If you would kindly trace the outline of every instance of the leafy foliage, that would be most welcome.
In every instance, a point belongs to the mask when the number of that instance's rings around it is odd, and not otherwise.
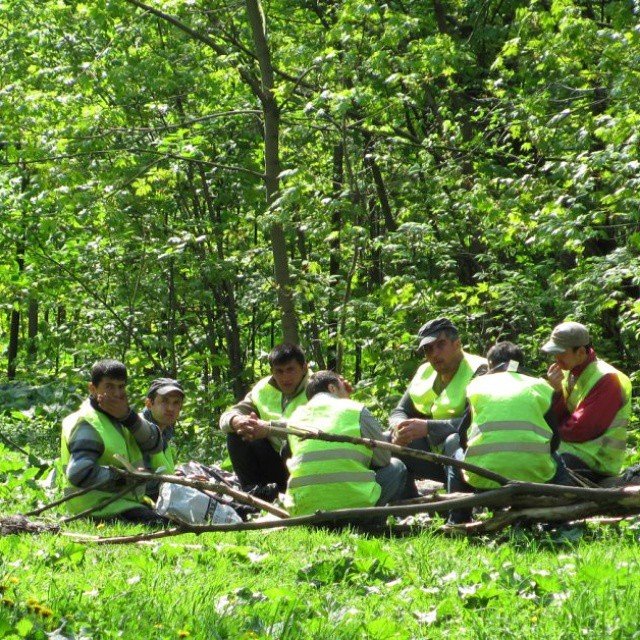
[[[139,397],[149,376],[178,374],[188,387],[193,435],[203,450],[214,446],[209,434],[220,411],[265,370],[264,355],[281,337],[269,231],[276,222],[283,227],[302,339],[318,366],[336,365],[358,382],[358,392],[382,413],[393,404],[416,363],[412,351],[415,329],[426,317],[447,314],[463,327],[469,349],[483,353],[496,338],[518,339],[539,367],[538,346],[554,323],[569,317],[591,325],[600,354],[637,377],[640,330],[638,182],[638,32],[634,5],[615,0],[598,6],[570,0],[447,3],[274,0],[264,7],[280,121],[280,191],[265,211],[263,113],[255,84],[260,78],[245,10],[228,2],[155,2],[153,8],[173,18],[173,23],[130,2],[5,0],[1,3],[5,48],[0,105],[1,205],[0,334],[12,378],[78,388],[90,362],[107,354],[125,359],[134,373],[133,397]]]

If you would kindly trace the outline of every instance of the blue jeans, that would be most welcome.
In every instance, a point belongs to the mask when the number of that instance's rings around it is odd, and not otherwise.
[[[396,458],[391,458],[390,463],[384,467],[375,469],[375,480],[380,485],[382,490],[377,506],[384,505],[390,502],[393,502],[402,498],[405,490],[405,486],[407,475],[407,470],[405,464],[400,460]]]

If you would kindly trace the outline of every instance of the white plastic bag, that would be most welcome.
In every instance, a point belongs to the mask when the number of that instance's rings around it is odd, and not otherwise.
[[[175,518],[193,524],[203,524],[207,522],[207,516],[210,506],[211,498],[203,493],[193,488],[166,482],[160,485],[158,499],[156,505],[156,510],[159,514],[171,518]]]
[[[212,523],[221,524],[234,523],[238,523],[242,522],[241,518],[233,508],[229,505],[224,504],[220,502],[214,501],[215,505],[215,510],[209,514],[209,518]]]
[[[158,499],[156,505],[156,510],[159,514],[172,519],[177,519],[191,524],[222,523],[231,523],[242,522],[240,518],[232,507],[220,503],[194,488],[167,482],[160,484]]]

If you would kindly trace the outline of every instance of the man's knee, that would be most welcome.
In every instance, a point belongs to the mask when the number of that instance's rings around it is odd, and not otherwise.
[[[404,498],[405,491],[405,487],[407,480],[407,470],[405,464],[400,460],[396,458],[391,458],[390,463],[386,466],[376,472],[376,480],[380,485],[382,490],[378,504],[384,504]]]
[[[457,450],[460,449],[460,437],[458,433],[455,433],[448,436],[445,441],[443,451],[446,456],[450,457],[454,457]]]
[[[404,462],[397,458],[391,458],[389,466],[391,467],[392,471],[392,478],[399,483],[401,482],[403,485],[406,480],[407,474],[407,468]]]

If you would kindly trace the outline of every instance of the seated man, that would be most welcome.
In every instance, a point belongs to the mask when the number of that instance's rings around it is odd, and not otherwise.
[[[147,468],[160,473],[171,474],[175,471],[174,447],[171,442],[174,436],[175,426],[181,412],[184,400],[184,392],[180,383],[170,378],[160,378],[153,381],[150,386],[145,401],[145,408],[142,414],[143,418],[157,426],[162,434],[162,450],[156,453],[144,456]]]
[[[232,465],[244,491],[250,491],[259,498],[273,501],[279,492],[286,489],[288,473],[284,460],[285,438],[273,435],[267,436],[266,421],[287,419],[296,408],[306,402],[305,390],[308,378],[308,369],[305,354],[299,346],[286,343],[274,347],[268,357],[272,374],[258,381],[242,401],[223,414],[220,419],[220,429],[227,434],[227,446]]]
[[[158,378],[151,383],[146,397],[143,418],[159,427],[162,437],[163,447],[160,452],[144,455],[145,466],[152,471],[163,474],[175,474],[203,480],[212,480],[231,485],[234,479],[225,477],[230,475],[221,470],[211,468],[193,461],[176,467],[174,449],[172,442],[176,424],[181,412],[185,397],[182,385],[176,380],[169,378]],[[172,486],[168,491],[166,484],[164,495],[159,497],[160,482],[147,482],[147,494],[164,514],[176,516],[193,524],[203,524],[207,522],[240,522],[236,509],[245,514],[254,513],[254,509],[233,502],[231,498],[220,495],[216,496],[190,488]],[[187,510],[175,512],[175,506],[170,496],[176,496],[176,491],[183,502],[189,497],[191,501]],[[197,517],[195,512],[198,506],[202,506],[203,512]],[[200,494],[195,503],[195,494]]]
[[[292,515],[303,515],[317,511],[382,505],[399,498],[404,490],[407,469],[400,460],[392,459],[389,452],[360,445],[298,438],[289,436],[292,457],[287,461],[290,473],[285,501]],[[350,400],[347,386],[339,375],[330,371],[320,371],[310,376],[306,391],[309,402],[299,408],[291,415],[290,422],[296,427],[322,431],[333,434],[383,440],[382,427],[370,412],[360,403]]]
[[[513,480],[542,483],[570,484],[564,466],[555,451],[559,439],[554,434],[555,425],[551,404],[553,391],[544,379],[530,376],[521,369],[525,359],[522,350],[512,342],[500,342],[490,349],[487,356],[490,369],[488,373],[471,381],[466,390],[467,408],[459,430],[460,447],[453,456]],[[449,466],[447,488],[449,492],[484,490],[498,487],[497,483],[476,474]],[[455,523],[469,521],[471,514],[470,510],[457,510],[451,513],[450,522]]]
[[[599,359],[591,345],[591,339],[587,327],[577,322],[565,322],[555,327],[548,342],[542,347],[542,351],[555,357],[555,363],[550,366],[547,375],[550,383],[554,390],[553,409],[559,425],[560,444],[559,451],[566,465],[588,479],[597,482],[620,473],[624,459],[626,443],[626,428],[631,412],[631,383],[628,377],[604,361]]]
[[[62,428],[61,449],[61,460],[65,468],[65,494],[81,489],[99,485],[99,489],[94,490],[66,502],[69,513],[76,514],[107,501],[126,488],[128,481],[110,470],[108,466],[123,467],[114,455],[118,454],[136,468],[143,466],[143,453],[154,454],[162,450],[162,437],[158,427],[142,418],[129,407],[126,390],[127,372],[124,364],[116,360],[101,360],[93,366],[88,387],[90,395],[77,411],[64,419]],[[118,518],[126,521],[159,524],[167,521],[144,504],[145,485],[138,485],[129,492],[113,501],[98,508],[89,515],[96,518]]]
[[[465,390],[471,379],[479,373],[486,371],[486,358],[464,353],[457,328],[448,318],[439,318],[425,323],[418,332],[419,343],[418,348],[426,357],[426,362],[419,367],[401,400],[390,416],[389,423],[392,430],[392,443],[426,451],[438,451],[448,436],[455,432],[458,423],[450,421],[462,417],[465,409]],[[425,478],[445,482],[447,474],[441,465],[408,457],[402,457],[409,474],[408,488],[410,493],[416,493],[412,479]]]
[[[145,401],[145,408],[142,413],[142,417],[149,422],[155,424],[160,430],[162,437],[162,450],[156,453],[144,455],[145,467],[151,471],[166,474],[173,474],[175,470],[175,464],[174,447],[172,443],[175,430],[175,426],[181,412],[184,399],[184,392],[181,385],[175,380],[168,378],[160,378],[153,381],[150,386]],[[154,500],[157,500],[159,483],[151,483],[147,484],[147,495]]]

